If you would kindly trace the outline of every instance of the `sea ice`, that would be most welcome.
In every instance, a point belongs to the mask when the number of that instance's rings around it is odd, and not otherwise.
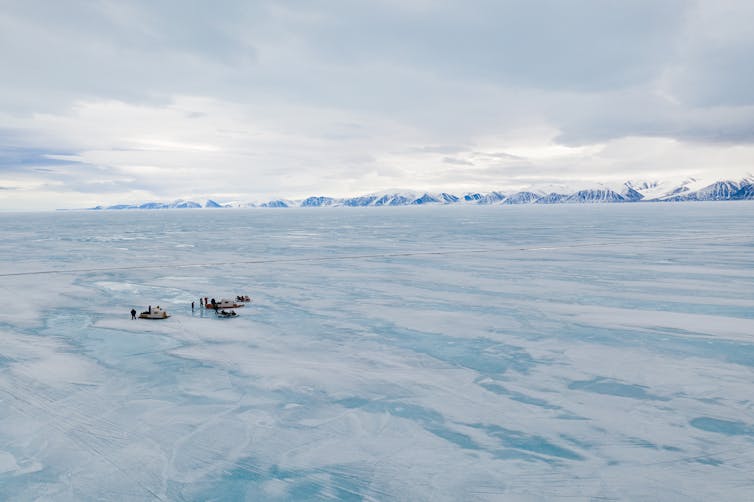
[[[754,203],[470,207],[352,208],[144,212],[0,214],[0,399],[0,495],[7,500],[391,500],[550,500],[564,497],[580,499],[743,500],[752,496],[754,450],[754,235],[751,231]],[[230,297],[248,293],[254,300],[233,319],[221,319],[199,307],[199,297]],[[131,320],[129,310],[161,305],[173,316],[164,321]]]

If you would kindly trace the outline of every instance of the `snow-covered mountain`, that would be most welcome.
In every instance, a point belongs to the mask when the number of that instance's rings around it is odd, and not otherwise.
[[[313,197],[309,197],[301,202],[301,207],[318,207],[331,206],[335,204],[337,200],[331,197],[317,196]]]
[[[627,202],[628,200],[622,195],[612,190],[605,188],[598,189],[590,189],[577,191],[561,200],[564,203],[583,203],[590,202],[594,203],[619,202]]]
[[[567,196],[567,195],[554,192],[545,195],[541,197],[534,201],[534,203],[539,204],[550,204],[561,203]]]
[[[294,207],[299,205],[292,201],[281,199],[277,199],[271,201],[260,204],[259,207],[272,208],[281,208]]]
[[[750,183],[743,184],[736,193],[734,193],[732,198],[735,200],[754,200],[754,182],[748,182]]]
[[[695,179],[691,178],[676,180],[665,180],[659,181],[657,180],[629,181],[625,183],[626,187],[638,193],[642,196],[642,200],[648,201],[653,200],[663,200],[670,197],[689,192],[692,190],[688,187],[697,183]]]
[[[520,191],[522,192],[517,192],[505,198],[502,202],[504,204],[530,204],[535,202],[542,197],[543,194],[541,194],[529,191]]]
[[[438,193],[407,191],[392,191],[377,193],[342,199],[331,199],[334,201],[330,205],[339,205],[353,207],[382,206],[397,206],[412,205],[435,204],[453,204],[458,202],[462,199],[455,195],[443,192]]]
[[[670,202],[687,201],[740,200],[746,198],[747,188],[754,183],[754,178],[748,176],[738,180],[701,180],[693,178],[687,178],[675,181],[627,182],[627,186],[631,187],[643,195],[646,201],[666,201]]]
[[[202,204],[195,202],[180,199],[172,202],[148,202],[140,204],[119,204],[105,207],[99,206],[90,209],[101,210],[116,210],[139,209],[143,210],[162,209],[173,209],[196,208],[201,208]],[[209,208],[213,206],[205,206]]]
[[[313,196],[298,200],[276,199],[261,203],[219,202],[207,199],[204,208],[251,207],[274,208],[305,207],[309,208],[345,206],[352,207],[473,204],[486,205],[505,204],[613,203],[648,202],[714,201],[725,200],[754,200],[754,175],[738,180],[721,180],[715,181],[686,178],[674,180],[656,180],[628,181],[622,184],[598,184],[591,187],[573,190],[562,186],[549,186],[549,190],[537,189],[515,192],[508,195],[501,191],[479,192],[468,192],[459,196],[446,192],[421,192],[406,190],[393,190],[345,198],[337,198],[326,196]],[[177,200],[169,203],[151,202],[139,204],[122,204],[105,207],[99,206],[92,208],[101,210],[199,208],[202,204],[185,200]]]
[[[740,189],[740,184],[732,181],[719,181],[694,191],[690,191],[673,195],[664,199],[670,201],[697,200],[730,200],[735,193]]]

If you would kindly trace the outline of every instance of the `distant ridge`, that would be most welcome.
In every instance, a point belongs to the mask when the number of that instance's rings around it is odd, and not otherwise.
[[[89,209],[96,210],[129,210],[138,209],[143,210],[168,209],[202,208],[201,204],[196,202],[179,199],[175,201],[167,203],[159,202],[149,202],[138,204],[120,204],[109,206],[97,206]],[[204,207],[221,207],[219,206],[207,205]],[[208,201],[208,204],[212,203],[214,201]]]
[[[446,192],[389,191],[344,198],[336,198],[324,196],[313,196],[298,200],[276,199],[261,203],[219,203],[209,199],[203,204],[181,199],[171,202],[149,202],[138,204],[122,204],[92,207],[91,210],[143,210],[166,209],[247,207],[276,208],[301,207],[313,208],[320,207],[357,207],[443,205],[556,204],[660,202],[754,200],[754,177],[750,175],[740,180],[725,180],[708,183],[692,178],[687,178],[677,182],[643,181],[629,181],[617,186],[600,185],[595,187],[570,191],[537,190],[513,192],[508,194],[498,191],[465,193],[457,195]]]

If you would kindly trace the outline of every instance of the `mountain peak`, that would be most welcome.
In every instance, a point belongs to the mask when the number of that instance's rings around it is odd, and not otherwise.
[[[569,189],[561,185],[550,185],[548,190],[534,189],[508,193],[495,190],[487,192],[466,192],[459,196],[449,192],[439,192],[407,190],[384,191],[344,198],[338,198],[321,195],[313,196],[298,200],[276,199],[256,204],[236,202],[219,203],[209,198],[204,205],[205,208],[242,207],[286,208],[291,207],[333,207],[338,206],[357,207],[473,204],[481,205],[502,204],[533,204],[644,202],[667,202],[721,200],[745,200],[754,199],[754,175],[748,174],[739,180],[704,180],[688,177],[671,180],[630,180],[620,184],[599,183],[587,188]],[[147,202],[140,204],[120,204],[104,207],[99,205],[90,209],[97,210],[200,208],[201,204],[187,200],[179,199],[169,203],[159,202]]]

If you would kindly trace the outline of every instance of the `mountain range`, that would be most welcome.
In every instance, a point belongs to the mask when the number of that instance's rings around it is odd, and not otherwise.
[[[297,207],[333,207],[400,206],[434,204],[448,205],[457,204],[473,205],[514,204],[608,203],[743,200],[754,200],[754,175],[742,179],[710,182],[689,178],[674,182],[668,181],[628,181],[619,185],[600,185],[582,189],[555,188],[526,191],[514,191],[506,193],[500,191],[482,192],[469,192],[459,195],[446,192],[422,192],[402,190],[388,191],[344,198],[336,198],[324,196],[313,196],[298,200],[277,199],[261,203],[217,202],[209,199],[204,204],[180,199],[172,202],[150,202],[138,204],[120,204],[109,206],[97,206],[89,209],[98,210],[202,208],[252,207],[276,208]]]

